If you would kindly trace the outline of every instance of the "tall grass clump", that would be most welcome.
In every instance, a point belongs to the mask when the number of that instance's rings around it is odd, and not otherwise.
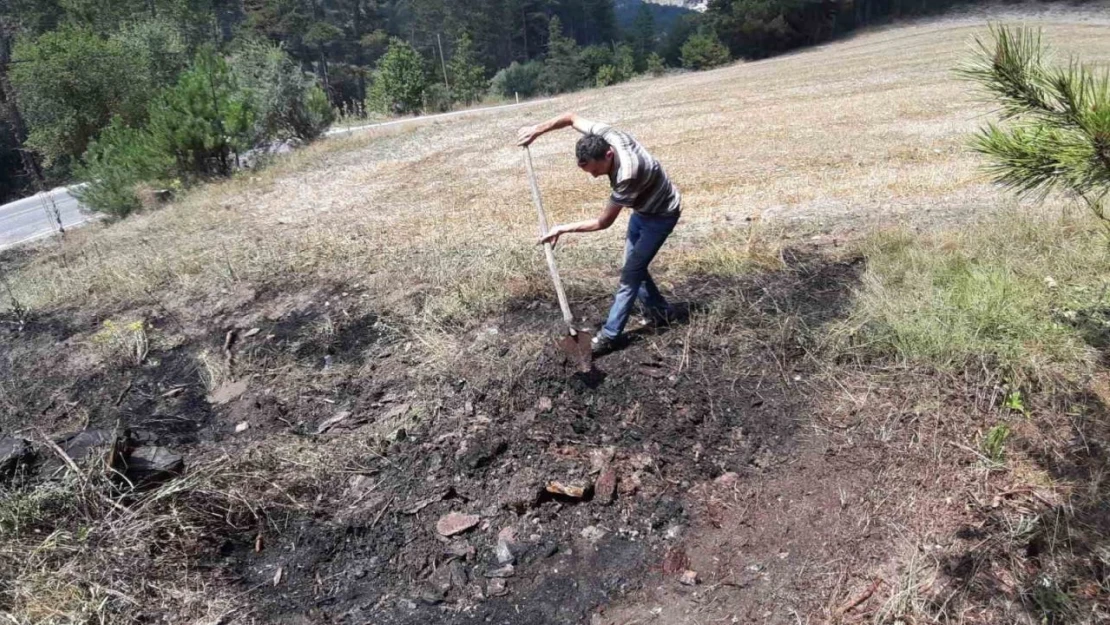
[[[1093,364],[1110,322],[1110,247],[1093,219],[1008,213],[992,217],[963,231],[923,236],[904,230],[878,232],[867,239],[862,246],[868,261],[853,314],[844,327],[842,347],[851,352],[950,369],[981,365],[1001,369],[1011,376],[1045,379],[1081,375]]]

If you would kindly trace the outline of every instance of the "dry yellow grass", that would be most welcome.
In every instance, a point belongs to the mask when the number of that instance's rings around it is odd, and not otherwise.
[[[748,217],[761,216],[769,231],[844,236],[879,222],[922,226],[975,217],[1013,202],[981,177],[978,158],[964,148],[967,135],[989,115],[989,106],[976,100],[972,85],[956,80],[951,70],[969,55],[972,37],[984,34],[986,21],[965,20],[931,23],[885,30],[780,58],[578,93],[531,107],[371,131],[318,143],[261,172],[200,189],[165,209],[72,235],[60,250],[55,244],[10,276],[15,298],[34,309],[93,305],[130,306],[154,301],[190,315],[195,301],[242,283],[353,281],[369,285],[379,309],[411,317],[426,328],[467,322],[495,310],[504,300],[548,289],[541,255],[533,246],[536,228],[519,149],[511,144],[517,128],[569,108],[630,131],[661,159],[685,195],[685,214],[674,240],[660,258],[665,281],[683,270],[735,266],[722,241],[734,242],[742,255]],[[573,165],[574,132],[565,131],[540,138],[533,150],[541,186],[551,218],[559,222],[593,216],[608,193],[605,180],[591,180]],[[620,257],[623,220],[607,233],[565,238],[559,257],[572,297],[609,291]],[[1110,60],[1110,26],[1055,17],[1042,21],[1048,41],[1063,53],[1082,51],[1086,61]]]

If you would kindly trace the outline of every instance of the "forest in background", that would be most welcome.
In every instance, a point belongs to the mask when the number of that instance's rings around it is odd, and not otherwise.
[[[622,82],[644,72],[661,73],[669,68],[706,69],[737,59],[756,59],[826,41],[870,24],[943,11],[959,0],[711,0],[704,12],[631,0],[108,0],[6,0],[0,10],[0,202],[80,179],[97,181],[84,200],[94,208],[122,215],[140,206],[137,186],[171,187],[232,172],[245,152],[290,139],[310,141],[338,116],[397,115],[448,110],[489,99],[524,98]]]

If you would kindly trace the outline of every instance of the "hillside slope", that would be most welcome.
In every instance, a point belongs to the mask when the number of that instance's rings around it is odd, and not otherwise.
[[[1098,292],[1109,262],[1096,225],[1070,216],[1068,203],[1055,197],[1043,208],[1017,202],[985,181],[966,136],[991,116],[991,107],[952,74],[986,24],[970,17],[877,31],[797,54],[568,95],[534,107],[403,124],[320,142],[235,180],[205,187],[161,209],[0,255],[0,434],[29,439],[39,454],[0,496],[0,608],[20,622],[390,623],[959,623],[1106,623],[1110,594],[1106,480],[1110,389],[1093,335],[1050,317],[1043,333],[1020,344],[1032,365],[1054,374],[1021,378],[992,359],[939,362],[897,353],[861,314],[869,295],[912,283],[939,290],[956,282],[976,294],[997,285],[1009,299],[952,298],[956,312],[921,314],[937,324],[974,310],[1000,342],[1016,334],[1006,313],[1025,303],[1008,278],[1061,294],[1043,314]],[[542,255],[515,130],[567,109],[626,128],[660,159],[684,194],[683,220],[652,271],[684,315],[672,328],[636,331],[629,345],[578,376],[551,349],[560,321]],[[617,281],[624,217],[611,231],[561,240],[557,260],[576,315],[600,320]],[[541,137],[531,149],[549,218],[561,223],[597,214],[609,189],[574,166],[574,132]],[[1060,13],[1038,19],[1050,44],[1098,63],[1110,61],[1110,25]],[[131,490],[125,460],[151,456],[153,446],[183,454],[186,475],[161,487]],[[961,236],[1003,230],[1019,224],[1002,262],[1043,256],[1053,275],[1014,264],[975,281],[994,259]],[[67,434],[98,428],[107,453],[78,454]],[[913,266],[902,274],[882,273],[891,256]],[[1076,317],[1104,319],[1101,299]],[[945,266],[937,277],[920,270],[932,257]],[[57,460],[66,448],[82,465]]]

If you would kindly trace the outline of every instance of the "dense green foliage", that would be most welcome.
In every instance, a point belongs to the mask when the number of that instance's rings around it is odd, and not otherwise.
[[[10,80],[0,97],[17,105],[2,109],[8,124],[2,124],[0,190],[27,187],[21,159],[10,152],[24,144],[33,151],[52,185],[67,181],[93,139],[117,116],[126,127],[142,127],[151,103],[175,83],[205,45],[230,60],[242,89],[251,93],[255,116],[254,140],[315,137],[338,109],[359,114],[370,108],[391,112],[437,111],[480,101],[487,92],[506,98],[558,93],[624,81],[639,73],[661,74],[665,67],[709,68],[732,58],[757,58],[825,40],[877,21],[941,10],[958,0],[711,0],[705,13],[631,0],[153,0],[10,0],[0,5],[0,63]],[[411,51],[400,67],[395,41],[403,41]],[[262,42],[280,47],[280,52],[250,48]]]
[[[704,32],[692,35],[683,45],[681,49],[681,60],[684,67],[697,70],[709,69],[727,63],[730,59],[728,50],[721,42],[713,32]]]
[[[514,98],[517,94],[521,97],[530,97],[540,92],[540,77],[543,70],[543,64],[537,61],[533,61],[523,64],[518,63],[514,61],[510,66],[498,72],[491,81],[491,90],[494,94],[506,98]]]
[[[253,134],[258,140],[277,139],[284,140],[289,139],[312,140],[319,136],[333,120],[333,113],[325,93],[311,76],[301,71],[300,67],[279,47],[268,43],[253,40],[245,42],[231,58],[231,64],[241,88],[250,94],[256,114],[256,127]]]
[[[368,99],[369,108],[387,113],[402,114],[417,112],[423,107],[425,95],[429,85],[423,58],[407,43],[399,39],[392,39],[386,53],[379,61],[373,77],[373,86]]]
[[[145,118],[147,105],[154,90],[154,77],[140,50],[135,49],[132,41],[121,37],[104,38],[87,29],[66,28],[50,32],[34,40],[20,42],[16,47],[10,76],[24,120],[30,127],[27,145],[42,155],[46,164],[67,167],[84,152],[89,142],[116,115],[128,123],[141,123]]]

